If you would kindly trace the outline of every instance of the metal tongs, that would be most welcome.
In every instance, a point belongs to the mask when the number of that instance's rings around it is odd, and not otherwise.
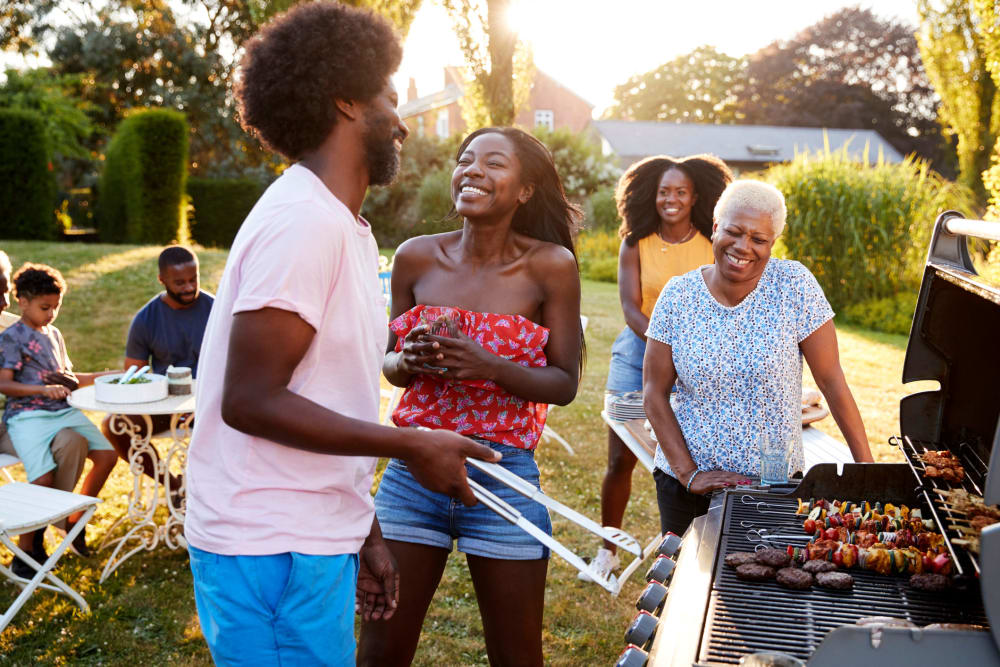
[[[505,519],[523,530],[556,553],[580,571],[585,573],[595,582],[614,595],[619,592],[619,585],[612,575],[603,575],[595,570],[578,556],[522,515],[519,511],[472,479],[468,479],[468,483],[478,501]]]
[[[576,524],[636,556],[642,556],[642,547],[635,538],[617,528],[602,526],[585,516],[548,496],[542,491],[510,471],[497,464],[483,461],[469,457],[466,462],[508,486],[520,494],[545,506],[549,509],[558,513]]]

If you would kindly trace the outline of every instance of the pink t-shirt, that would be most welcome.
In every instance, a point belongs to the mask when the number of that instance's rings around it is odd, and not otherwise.
[[[386,306],[377,275],[379,254],[369,226],[356,218],[307,167],[294,165],[269,187],[247,217],[233,243],[205,333],[200,355],[195,426],[188,455],[186,538],[195,548],[226,555],[264,555],[293,551],[307,554],[330,555],[358,552],[371,527],[374,511],[370,494],[375,458],[326,455],[292,448],[231,429],[221,419],[221,403],[229,340],[234,314],[269,307],[295,312],[317,332],[291,379],[288,389],[342,415],[378,422],[380,368],[387,340]]]

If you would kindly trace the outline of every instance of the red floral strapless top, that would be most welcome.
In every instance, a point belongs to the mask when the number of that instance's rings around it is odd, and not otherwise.
[[[479,437],[490,441],[528,450],[535,448],[544,427],[548,405],[526,400],[513,395],[490,380],[452,380],[431,374],[418,374],[413,377],[392,416],[394,423],[399,427],[416,426],[449,429],[463,435]],[[456,308],[418,305],[392,321],[389,326],[397,336],[396,351],[401,351],[405,335],[416,326],[433,321],[441,315],[446,315],[456,322],[460,330],[485,349],[500,357],[527,367],[543,367],[548,364],[544,351],[550,330],[522,316],[475,312]]]

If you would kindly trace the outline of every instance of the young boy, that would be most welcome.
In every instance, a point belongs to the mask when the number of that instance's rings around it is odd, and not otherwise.
[[[62,428],[71,428],[88,440],[88,457],[94,463],[81,488],[83,495],[97,496],[116,462],[117,455],[95,426],[77,409],[70,407],[66,399],[71,392],[67,384],[89,385],[99,373],[74,375],[61,332],[51,324],[58,315],[66,285],[59,271],[46,265],[25,263],[13,277],[14,291],[23,316],[0,335],[0,391],[8,397],[3,418],[15,450],[22,461],[29,481],[44,486],[53,486],[55,463],[48,445]],[[19,546],[37,560],[44,560],[45,556],[33,542],[34,533],[25,533],[19,537]],[[35,571],[18,558],[11,566],[15,574],[29,579]],[[83,531],[73,543],[78,552],[87,553],[85,538]],[[70,515],[67,530],[71,529],[83,512]],[[53,378],[59,378],[61,383],[52,383]]]

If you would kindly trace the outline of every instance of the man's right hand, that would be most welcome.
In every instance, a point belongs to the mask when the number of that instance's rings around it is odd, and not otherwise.
[[[406,460],[407,465],[416,480],[427,489],[459,499],[467,506],[475,505],[477,501],[468,483],[464,459],[470,457],[496,463],[501,459],[500,454],[490,448],[471,439],[448,430],[422,430],[412,429],[412,436],[415,440],[413,453]]]

